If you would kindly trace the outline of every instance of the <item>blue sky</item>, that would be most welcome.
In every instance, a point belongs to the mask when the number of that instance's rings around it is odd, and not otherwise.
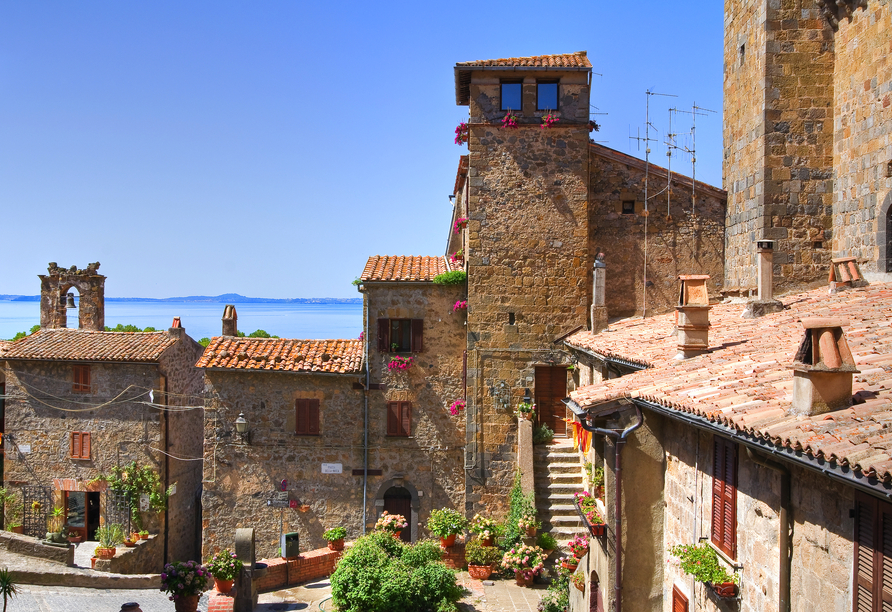
[[[0,293],[36,294],[48,261],[67,267],[100,260],[110,296],[162,297],[233,292],[260,297],[357,297],[352,284],[370,254],[443,254],[451,213],[448,200],[462,148],[452,143],[454,128],[468,110],[454,105],[453,65],[460,61],[587,50],[594,70],[592,100],[601,130],[593,138],[623,152],[640,154],[629,137],[644,127],[645,89],[675,94],[678,98],[652,98],[651,117],[662,142],[652,144],[652,162],[664,165],[669,106],[690,109],[693,103],[719,112],[697,120],[697,178],[721,186],[722,2],[653,2],[369,3],[266,0],[254,2],[103,2],[83,1],[0,2],[0,208],[3,212],[3,262]],[[675,159],[672,168],[690,173],[690,163]],[[680,132],[690,128],[689,116],[680,116]]]

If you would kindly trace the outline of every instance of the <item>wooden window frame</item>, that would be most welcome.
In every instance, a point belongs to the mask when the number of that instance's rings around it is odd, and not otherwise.
[[[72,392],[77,393],[89,393],[91,390],[91,369],[89,364],[77,364],[72,366],[73,379],[72,386]]]
[[[384,353],[419,353],[423,352],[423,337],[424,319],[391,318],[378,318],[378,351]],[[405,347],[401,346],[396,350],[393,350],[391,346],[391,330],[393,321],[409,322],[410,330],[410,345],[407,351]]]
[[[711,543],[731,559],[736,559],[736,529],[737,525],[736,506],[738,459],[737,444],[720,436],[714,436],[713,473]]]
[[[306,436],[317,436],[321,435],[320,416],[320,400],[316,399],[300,398],[295,401],[295,435]]]
[[[70,434],[69,457],[72,459],[83,460],[87,460],[91,459],[91,432],[77,431],[79,432],[72,431]]]
[[[389,437],[411,437],[412,403],[405,401],[392,401],[386,403],[386,435]]]
[[[884,608],[884,584],[892,579],[892,504],[859,491],[855,491],[855,510],[853,572],[853,610],[868,610],[872,612],[881,612]]]

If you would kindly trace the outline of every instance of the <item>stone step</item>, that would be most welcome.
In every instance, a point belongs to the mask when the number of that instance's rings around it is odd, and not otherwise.
[[[553,451],[539,454],[534,453],[534,459],[541,461],[547,461],[562,462],[571,461],[579,462],[579,457],[578,453],[574,451],[568,452],[556,452]]]

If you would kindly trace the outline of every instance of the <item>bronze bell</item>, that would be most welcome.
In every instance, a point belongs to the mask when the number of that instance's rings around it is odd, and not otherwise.
[[[72,293],[67,293],[66,298],[66,309],[76,309],[77,307],[74,300],[74,294]]]

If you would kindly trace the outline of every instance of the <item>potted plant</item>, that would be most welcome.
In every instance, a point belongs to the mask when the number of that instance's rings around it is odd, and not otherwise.
[[[237,576],[238,576],[242,568],[242,561],[237,558],[235,553],[225,549],[215,554],[206,567],[213,577],[216,591],[222,593],[229,593]]]
[[[502,559],[502,567],[506,569],[514,572],[517,586],[529,586],[532,582],[536,575],[540,573],[544,565],[545,557],[541,548],[524,544],[520,544],[508,550],[504,555]]]
[[[471,577],[480,580],[487,580],[493,571],[496,564],[499,564],[502,558],[502,553],[499,548],[492,546],[484,545],[480,538],[474,538],[466,545],[465,552],[465,558],[468,564],[468,571]]]
[[[585,589],[585,578],[583,574],[577,573],[573,575],[571,580],[574,587],[580,591],[584,593]]]
[[[455,132],[455,136],[454,143],[460,146],[468,142],[469,132],[468,124],[464,122],[460,122],[460,124],[456,127]]]
[[[712,588],[719,597],[736,597],[737,591],[738,577],[736,573],[730,574],[720,562],[716,552],[707,542],[695,545],[677,545],[670,548],[670,553],[679,559],[682,571],[692,576],[697,580],[705,583],[708,587]]]
[[[463,249],[459,249],[454,253],[450,257],[450,262],[454,264],[463,265],[464,257],[463,253]]]
[[[541,117],[542,123],[539,127],[543,129],[548,128],[552,126],[560,120],[552,111],[546,109],[546,113]]]
[[[581,559],[589,551],[589,544],[587,538],[577,535],[569,542],[568,546],[576,559]]]
[[[394,356],[387,366],[389,370],[394,371],[405,371],[410,369],[413,364],[413,360],[412,356],[404,357],[398,355]]]
[[[199,563],[190,560],[186,562],[177,562],[166,564],[161,575],[161,590],[169,594],[169,599],[175,603],[176,612],[196,612],[200,596],[207,586],[209,571]]]
[[[549,532],[543,532],[538,535],[536,545],[542,548],[546,557],[550,555],[558,546],[557,540]]]
[[[458,415],[459,411],[465,409],[467,403],[462,399],[455,400],[450,406],[449,409],[451,415],[454,416]]]
[[[114,557],[116,553],[116,546],[124,541],[124,535],[122,525],[115,523],[110,523],[99,527],[96,531],[96,536],[99,541],[99,545],[95,550],[95,556],[100,559],[110,559]]]
[[[469,219],[462,217],[455,220],[454,227],[454,233],[458,234],[461,230],[467,226]]]
[[[515,412],[515,416],[528,420],[532,420],[534,418],[536,409],[536,405],[526,402],[522,402],[517,405]]]
[[[70,529],[67,535],[67,540],[71,543],[76,544],[82,542],[83,538],[81,533]]]
[[[458,511],[451,508],[433,509],[427,523],[427,527],[430,532],[440,538],[442,547],[447,548],[453,546],[457,535],[463,532],[467,525],[467,521],[463,515]]]
[[[403,515],[397,514],[390,514],[385,509],[376,523],[375,528],[376,531],[384,531],[390,533],[399,539],[402,529],[408,527],[408,523]]]
[[[7,524],[7,529],[11,532],[19,534],[23,534],[23,524],[15,522],[11,522]]]
[[[504,117],[501,121],[501,126],[504,128],[518,128],[518,117],[509,109]]]
[[[522,532],[526,532],[527,537],[534,537],[538,528],[540,527],[540,523],[536,519],[535,515],[527,514],[518,519],[518,527]]]
[[[54,541],[62,541],[61,535],[63,530],[64,522],[64,511],[61,507],[55,506],[51,511],[47,521],[48,529],[47,540]]]
[[[138,537],[133,537],[133,533],[125,538],[123,542],[126,547],[130,548],[135,547],[139,539]]]
[[[577,511],[588,527],[590,532],[594,536],[603,536],[606,530],[606,525],[604,520],[597,508],[595,498],[590,495],[587,491],[582,491],[574,494],[574,502],[577,508]]]
[[[466,310],[467,308],[467,304],[468,304],[467,300],[457,300],[453,307],[453,312],[455,312],[459,310]]]
[[[149,532],[146,530],[142,530],[138,532],[139,538],[139,539],[143,540],[147,540],[149,536]]]
[[[578,566],[579,560],[575,557],[565,557],[560,560],[560,564],[563,569],[569,572],[574,572]]]
[[[497,528],[495,521],[484,517],[477,513],[473,518],[470,525],[470,531],[478,536],[482,546],[493,546]]]
[[[341,551],[344,547],[344,540],[347,532],[345,527],[340,526],[338,527],[332,528],[324,532],[323,537],[328,542],[328,548],[333,551]]]

